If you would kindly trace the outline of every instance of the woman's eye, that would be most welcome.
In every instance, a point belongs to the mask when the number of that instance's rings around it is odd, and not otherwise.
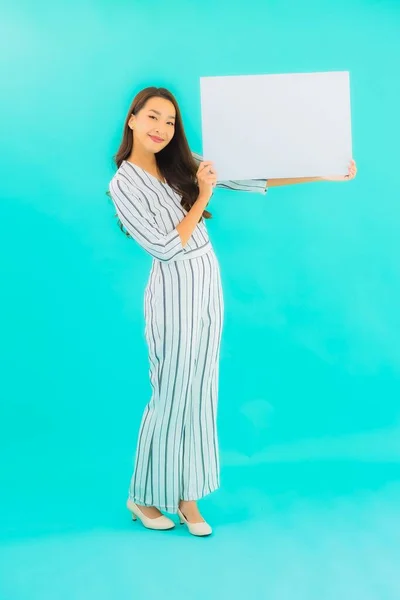
[[[149,115],[149,118],[155,119],[157,118],[153,115]],[[171,125],[174,126],[174,123],[172,122],[167,123]]]

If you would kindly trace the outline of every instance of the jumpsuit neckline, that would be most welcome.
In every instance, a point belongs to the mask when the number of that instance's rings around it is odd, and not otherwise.
[[[164,182],[159,179],[146,170],[136,164],[126,160],[123,161],[126,162],[130,164],[139,169],[145,173],[150,177],[154,179],[160,183],[161,185],[166,186],[167,184],[166,180],[165,182]]]

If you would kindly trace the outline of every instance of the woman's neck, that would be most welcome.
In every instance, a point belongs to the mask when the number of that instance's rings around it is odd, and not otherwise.
[[[148,154],[146,157],[140,156],[136,153],[132,152],[130,156],[126,160],[135,164],[141,168],[148,172],[154,176],[158,179],[165,183],[165,180],[158,168],[154,153],[149,156]]]
[[[136,164],[142,168],[151,172],[156,172],[158,169],[155,154],[147,152],[145,153],[141,153],[133,150],[127,160]]]

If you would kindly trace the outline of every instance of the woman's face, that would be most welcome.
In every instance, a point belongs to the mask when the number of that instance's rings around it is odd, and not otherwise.
[[[145,105],[137,115],[131,115],[129,122],[129,127],[133,130],[134,144],[140,143],[149,152],[156,153],[166,147],[174,135],[175,129],[175,117],[176,113],[174,105],[170,101],[163,98],[154,97],[149,99]]]

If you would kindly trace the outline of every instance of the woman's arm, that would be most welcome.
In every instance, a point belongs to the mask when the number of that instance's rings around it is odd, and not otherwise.
[[[276,187],[280,186],[305,183],[323,181],[347,181],[355,178],[357,172],[357,168],[354,159],[351,159],[348,166],[348,174],[346,175],[319,177],[286,178],[264,179],[237,180],[221,181],[217,182],[216,187],[235,189],[241,191],[245,191],[266,193],[269,187]],[[204,159],[199,153],[192,152],[193,157],[198,164]]]
[[[305,177],[306,178],[286,178],[268,179],[268,187],[275,187],[279,186],[295,184],[306,183],[311,182],[322,181],[325,179],[322,177],[313,177],[309,178]]]
[[[348,164],[348,173],[345,175],[324,176],[307,178],[288,178],[268,179],[268,187],[274,187],[278,186],[294,184],[311,182],[324,181],[347,181],[351,180],[355,178],[357,173],[357,169],[356,162],[352,158]]]

